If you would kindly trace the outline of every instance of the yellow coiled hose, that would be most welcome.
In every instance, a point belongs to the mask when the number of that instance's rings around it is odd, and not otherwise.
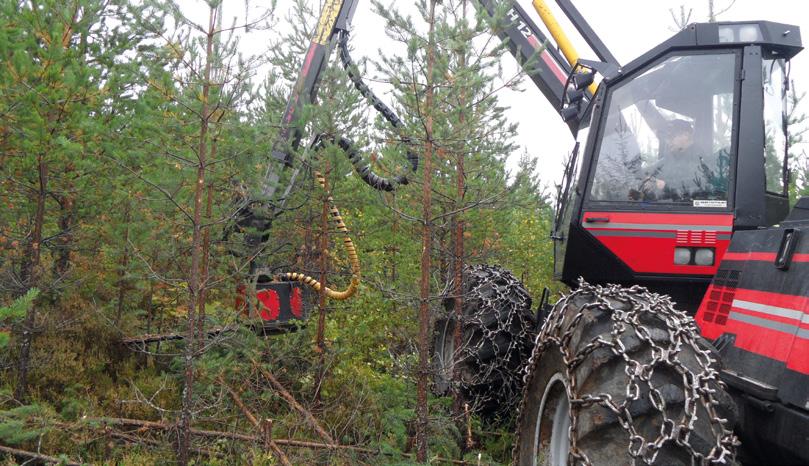
[[[327,201],[330,207],[331,218],[340,232],[344,234],[343,242],[347,251],[352,271],[352,277],[347,289],[343,291],[337,291],[326,287],[324,291],[327,297],[336,300],[345,300],[353,296],[357,292],[360,280],[360,264],[355,246],[349,236],[349,232],[338,210],[335,205],[332,196],[327,192]],[[318,292],[321,290],[322,284],[312,277],[296,272],[289,272],[278,275],[277,279],[283,281],[296,281],[301,282],[311,287]],[[321,173],[315,172],[315,178],[322,188],[326,191],[326,184],[325,179]]]

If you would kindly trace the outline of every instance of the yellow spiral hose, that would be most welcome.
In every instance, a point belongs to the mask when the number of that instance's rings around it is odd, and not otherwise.
[[[335,205],[332,196],[327,192],[327,201],[330,207],[331,218],[334,222],[337,228],[344,236],[343,241],[348,254],[351,265],[352,273],[352,277],[347,289],[343,291],[337,291],[326,287],[324,291],[327,297],[336,300],[345,300],[353,296],[357,292],[360,280],[360,264],[357,252],[352,240],[349,236],[349,232],[338,210]],[[312,277],[296,272],[289,272],[278,275],[277,279],[283,281],[296,281],[304,283],[319,292],[322,288],[322,284]],[[315,172],[315,177],[319,185],[326,191],[326,183],[325,179],[321,173]]]

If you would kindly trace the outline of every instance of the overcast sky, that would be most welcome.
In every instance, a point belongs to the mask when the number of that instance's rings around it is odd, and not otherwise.
[[[621,63],[626,63],[665,40],[677,31],[670,9],[679,15],[681,5],[691,12],[691,22],[707,21],[709,0],[572,0],[603,41]],[[519,93],[508,90],[501,91],[500,96],[503,105],[510,108],[509,119],[519,124],[518,142],[533,157],[539,158],[543,181],[551,184],[560,180],[563,161],[575,142],[556,112],[529,80],[525,80]],[[732,2],[730,9],[718,17],[719,21],[766,20],[798,25],[802,30],[805,44],[809,39],[809,1],[800,0],[714,0],[716,12],[723,10]],[[360,0],[353,22],[351,43],[354,49],[354,58],[358,61],[363,57],[375,58],[386,49],[390,50],[391,41],[385,36],[384,23],[372,11],[370,0]],[[793,60],[791,76],[800,92],[809,89],[809,52],[803,52]],[[582,57],[596,59],[570,25],[553,0],[546,0],[576,45]],[[405,12],[417,13],[412,2],[405,1],[381,0]],[[230,8],[243,12],[244,2],[235,0],[225,0],[225,18],[229,17]],[[293,0],[278,0],[277,18],[285,18]],[[504,71],[507,77],[516,72],[517,66],[511,55],[507,55]],[[370,83],[376,92],[389,102],[385,95],[389,91],[384,84]],[[542,25],[534,12],[530,0],[518,0],[533,15],[536,23]],[[242,42],[247,49],[258,45],[255,39]],[[519,155],[515,154],[508,166],[515,167]],[[260,0],[252,0],[253,9],[261,7]],[[804,103],[805,111],[809,114],[809,104]],[[283,21],[279,21],[278,28],[284,28]],[[185,0],[183,5],[191,4],[192,0]],[[257,50],[246,50],[253,54]]]
[[[708,21],[708,0],[572,0],[607,46],[621,63],[626,63],[675,34],[676,27],[669,10],[674,9],[679,16],[680,5],[691,11],[691,22]],[[507,90],[501,91],[501,102],[512,109],[508,116],[519,125],[518,142],[534,157],[539,157],[543,180],[549,183],[559,182],[563,161],[573,146],[574,140],[556,112],[529,80],[525,80],[520,93]],[[735,4],[725,13],[719,16],[719,21],[736,21],[758,19],[798,25],[803,31],[805,44],[809,37],[809,2],[802,0],[736,0]],[[370,2],[360,1],[353,21],[352,42],[357,60],[361,56],[376,57],[385,47],[384,25],[371,11]],[[800,90],[809,89],[809,52],[804,52],[793,59],[791,76]],[[547,0],[568,34],[575,40],[575,29],[570,25],[553,0]],[[575,43],[582,58],[598,59],[588,51],[582,40]],[[724,9],[733,0],[714,0],[715,12]],[[507,76],[516,69],[516,63],[510,55],[505,57],[509,66],[505,68]],[[527,11],[534,13],[530,0],[519,0]],[[408,2],[398,1],[390,3],[405,11]],[[518,154],[511,159],[510,167],[516,166]],[[535,23],[542,25],[540,19],[534,14]],[[805,109],[809,113],[809,103]]]

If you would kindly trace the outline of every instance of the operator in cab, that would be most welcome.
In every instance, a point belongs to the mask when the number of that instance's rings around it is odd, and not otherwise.
[[[728,149],[724,148],[712,153],[701,150],[695,143],[695,131],[692,123],[684,119],[674,119],[667,122],[661,132],[661,157],[659,161],[644,168],[644,177],[638,189],[630,191],[630,200],[664,200],[676,202],[686,201],[700,197],[712,197],[718,195],[724,195],[727,184],[728,164]]]

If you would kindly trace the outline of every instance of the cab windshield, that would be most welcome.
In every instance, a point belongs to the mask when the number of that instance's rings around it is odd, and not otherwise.
[[[590,199],[596,201],[649,202],[685,204],[701,207],[727,207],[731,143],[733,124],[734,76],[736,55],[732,53],[670,56],[610,93]]]

